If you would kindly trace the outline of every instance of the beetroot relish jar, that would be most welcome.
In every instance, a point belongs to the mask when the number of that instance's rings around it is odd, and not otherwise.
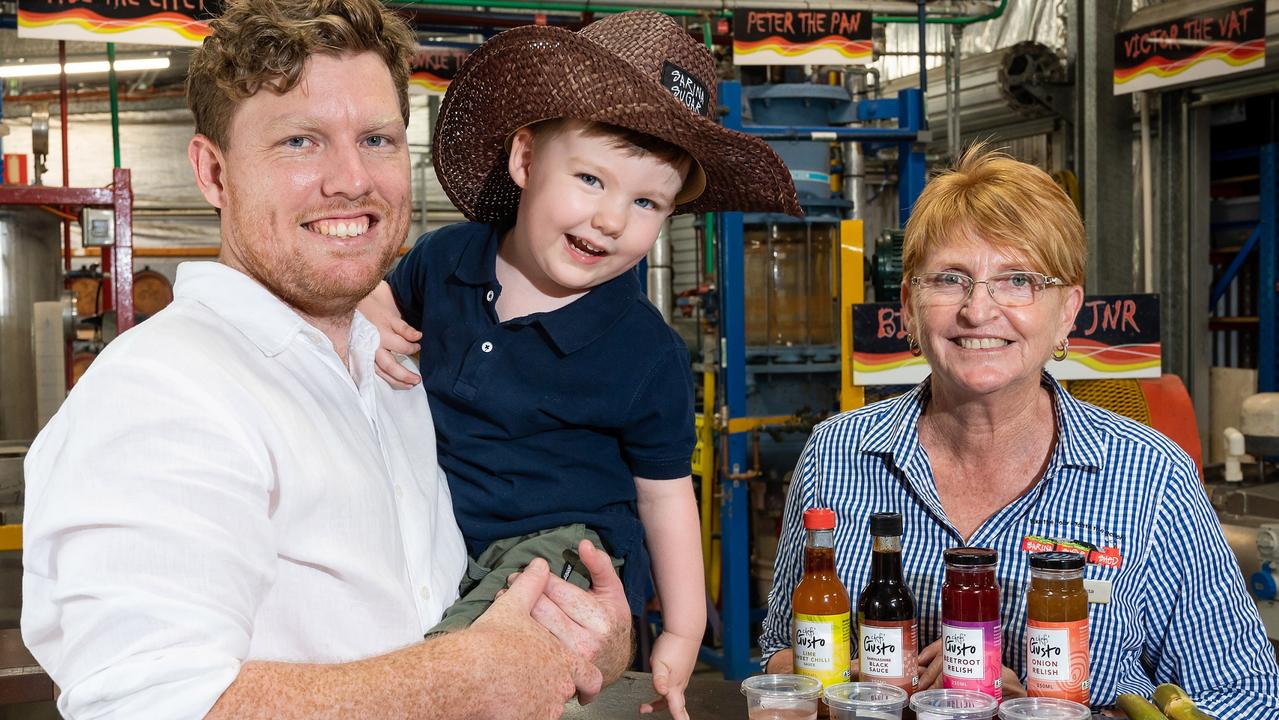
[[[942,672],[944,688],[975,690],[989,695],[998,701],[1002,698],[1001,687],[1002,661],[999,590],[995,578],[997,555],[995,550],[987,548],[962,547],[949,549],[944,552],[945,576],[942,592]]]

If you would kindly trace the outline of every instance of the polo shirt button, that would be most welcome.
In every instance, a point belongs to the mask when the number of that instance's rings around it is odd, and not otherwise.
[[[397,499],[402,499],[404,494],[402,486],[396,484],[394,491],[394,493]]]
[[[482,352],[486,353],[490,353],[493,349],[493,342],[485,341],[481,347]]]
[[[486,295],[486,301],[491,302],[495,299],[495,293],[493,290],[489,290]]]
[[[420,589],[420,595],[424,601],[430,601],[430,591],[429,587],[424,585]]]

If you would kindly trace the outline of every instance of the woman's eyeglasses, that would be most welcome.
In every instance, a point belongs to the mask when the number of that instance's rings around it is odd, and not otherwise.
[[[1027,271],[1014,271],[997,274],[980,281],[961,273],[953,272],[925,273],[911,277],[911,285],[936,304],[960,304],[967,300],[975,285],[984,284],[993,301],[1001,306],[1015,307],[1033,304],[1041,291],[1050,286],[1061,286],[1065,284],[1060,278]]]

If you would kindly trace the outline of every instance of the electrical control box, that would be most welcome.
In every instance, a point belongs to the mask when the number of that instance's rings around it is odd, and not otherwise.
[[[83,246],[88,247],[99,247],[112,245],[114,241],[114,213],[112,209],[98,208],[85,208],[81,210],[80,220],[83,236]]]

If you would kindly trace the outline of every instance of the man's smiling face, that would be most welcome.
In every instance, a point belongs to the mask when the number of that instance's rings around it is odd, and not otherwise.
[[[210,199],[222,209],[222,261],[250,275],[306,316],[327,317],[349,313],[382,277],[405,238],[408,227],[411,189],[406,131],[395,86],[385,63],[373,52],[337,55],[315,54],[308,59],[299,84],[282,96],[266,88],[239,103],[230,121],[228,147],[221,149],[221,192]]]

